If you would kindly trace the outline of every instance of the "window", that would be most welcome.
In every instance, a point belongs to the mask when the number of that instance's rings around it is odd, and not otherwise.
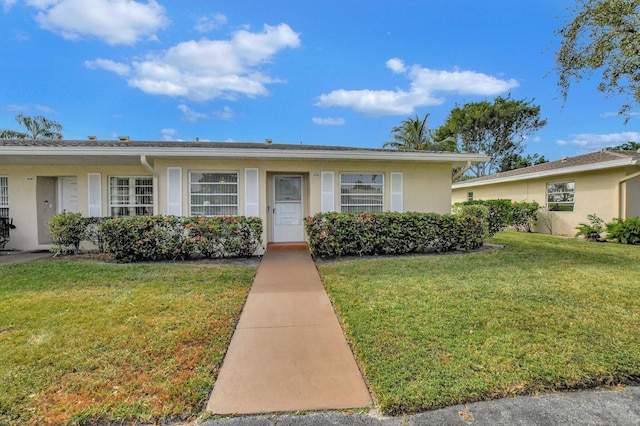
[[[384,175],[379,173],[377,174],[341,174],[340,179],[340,204],[341,212],[349,213],[370,212],[382,212],[384,204]]]
[[[201,172],[190,172],[190,214],[196,216],[211,216],[234,215],[238,215],[238,173],[217,172],[213,173]]]
[[[571,212],[574,211],[574,198],[575,186],[574,182],[562,182],[558,183],[553,183],[547,184],[547,211],[567,211]]]
[[[118,176],[109,178],[110,210],[111,216],[138,216],[153,215],[153,177],[122,177]]]
[[[9,208],[8,187],[8,177],[0,176],[0,217],[9,217]]]
[[[469,201],[473,201],[474,197],[474,193],[472,192],[468,192],[467,195],[467,200]]]

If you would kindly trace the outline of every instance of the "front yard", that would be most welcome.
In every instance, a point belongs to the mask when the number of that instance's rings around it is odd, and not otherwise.
[[[213,386],[216,369],[221,363],[255,272],[255,267],[237,266],[217,266],[205,263],[186,263],[108,264],[90,260],[57,259],[3,267],[0,271],[0,424],[72,424],[102,420],[117,421],[128,419],[152,421],[159,418],[183,418],[200,412]]]
[[[409,413],[453,404],[520,394],[640,381],[640,247],[586,242],[534,234],[500,232],[491,242],[506,245],[504,249],[465,254],[367,258],[318,263],[321,274],[378,405],[387,414]],[[204,263],[165,263],[119,264],[73,259],[56,259],[0,268],[0,424],[80,424],[100,421],[131,422],[195,416],[203,409],[255,272],[255,267]]]
[[[640,379],[640,247],[579,241],[542,235],[505,232],[498,234],[491,242],[506,245],[506,249],[461,255],[357,259],[320,264],[321,275],[338,311],[359,363],[382,410],[389,414],[414,412],[454,404],[521,394],[622,383]]]

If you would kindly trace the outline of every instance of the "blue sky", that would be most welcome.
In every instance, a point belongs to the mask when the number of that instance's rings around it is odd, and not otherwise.
[[[540,106],[549,125],[526,141],[527,153],[540,153],[553,160],[639,139],[637,116],[627,123],[615,114],[623,99],[605,97],[596,90],[597,76],[573,86],[565,104],[559,96],[553,71],[554,54],[559,42],[553,34],[570,16],[566,9],[574,3],[566,0],[508,1],[500,0],[411,0],[235,1],[175,0],[0,0],[0,54],[4,60],[0,70],[0,128],[18,129],[15,114],[44,115],[63,124],[65,139],[84,139],[90,135],[109,140],[124,134],[136,140],[195,140],[261,142],[270,137],[276,143],[378,147],[389,138],[390,129],[407,117],[429,113],[430,127],[440,126],[454,105],[502,96],[531,100]]]

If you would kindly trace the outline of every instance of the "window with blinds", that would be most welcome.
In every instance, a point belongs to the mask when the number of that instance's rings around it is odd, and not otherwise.
[[[229,216],[238,214],[238,173],[232,172],[191,172],[189,175],[190,214],[194,216]]]
[[[340,206],[341,212],[349,213],[372,212],[382,212],[384,207],[384,175],[381,173],[345,173],[340,175]]]
[[[109,178],[109,188],[110,216],[142,216],[153,215],[153,177],[138,177],[114,176]]]

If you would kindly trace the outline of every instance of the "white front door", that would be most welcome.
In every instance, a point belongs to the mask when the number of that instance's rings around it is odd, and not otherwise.
[[[66,212],[78,212],[78,198],[77,177],[73,176],[68,177],[58,177],[58,188],[59,192],[58,199],[60,200],[59,205],[59,213]]]
[[[302,176],[282,175],[276,175],[274,178],[274,231],[273,242],[295,242],[304,241],[304,234],[303,217]]]

